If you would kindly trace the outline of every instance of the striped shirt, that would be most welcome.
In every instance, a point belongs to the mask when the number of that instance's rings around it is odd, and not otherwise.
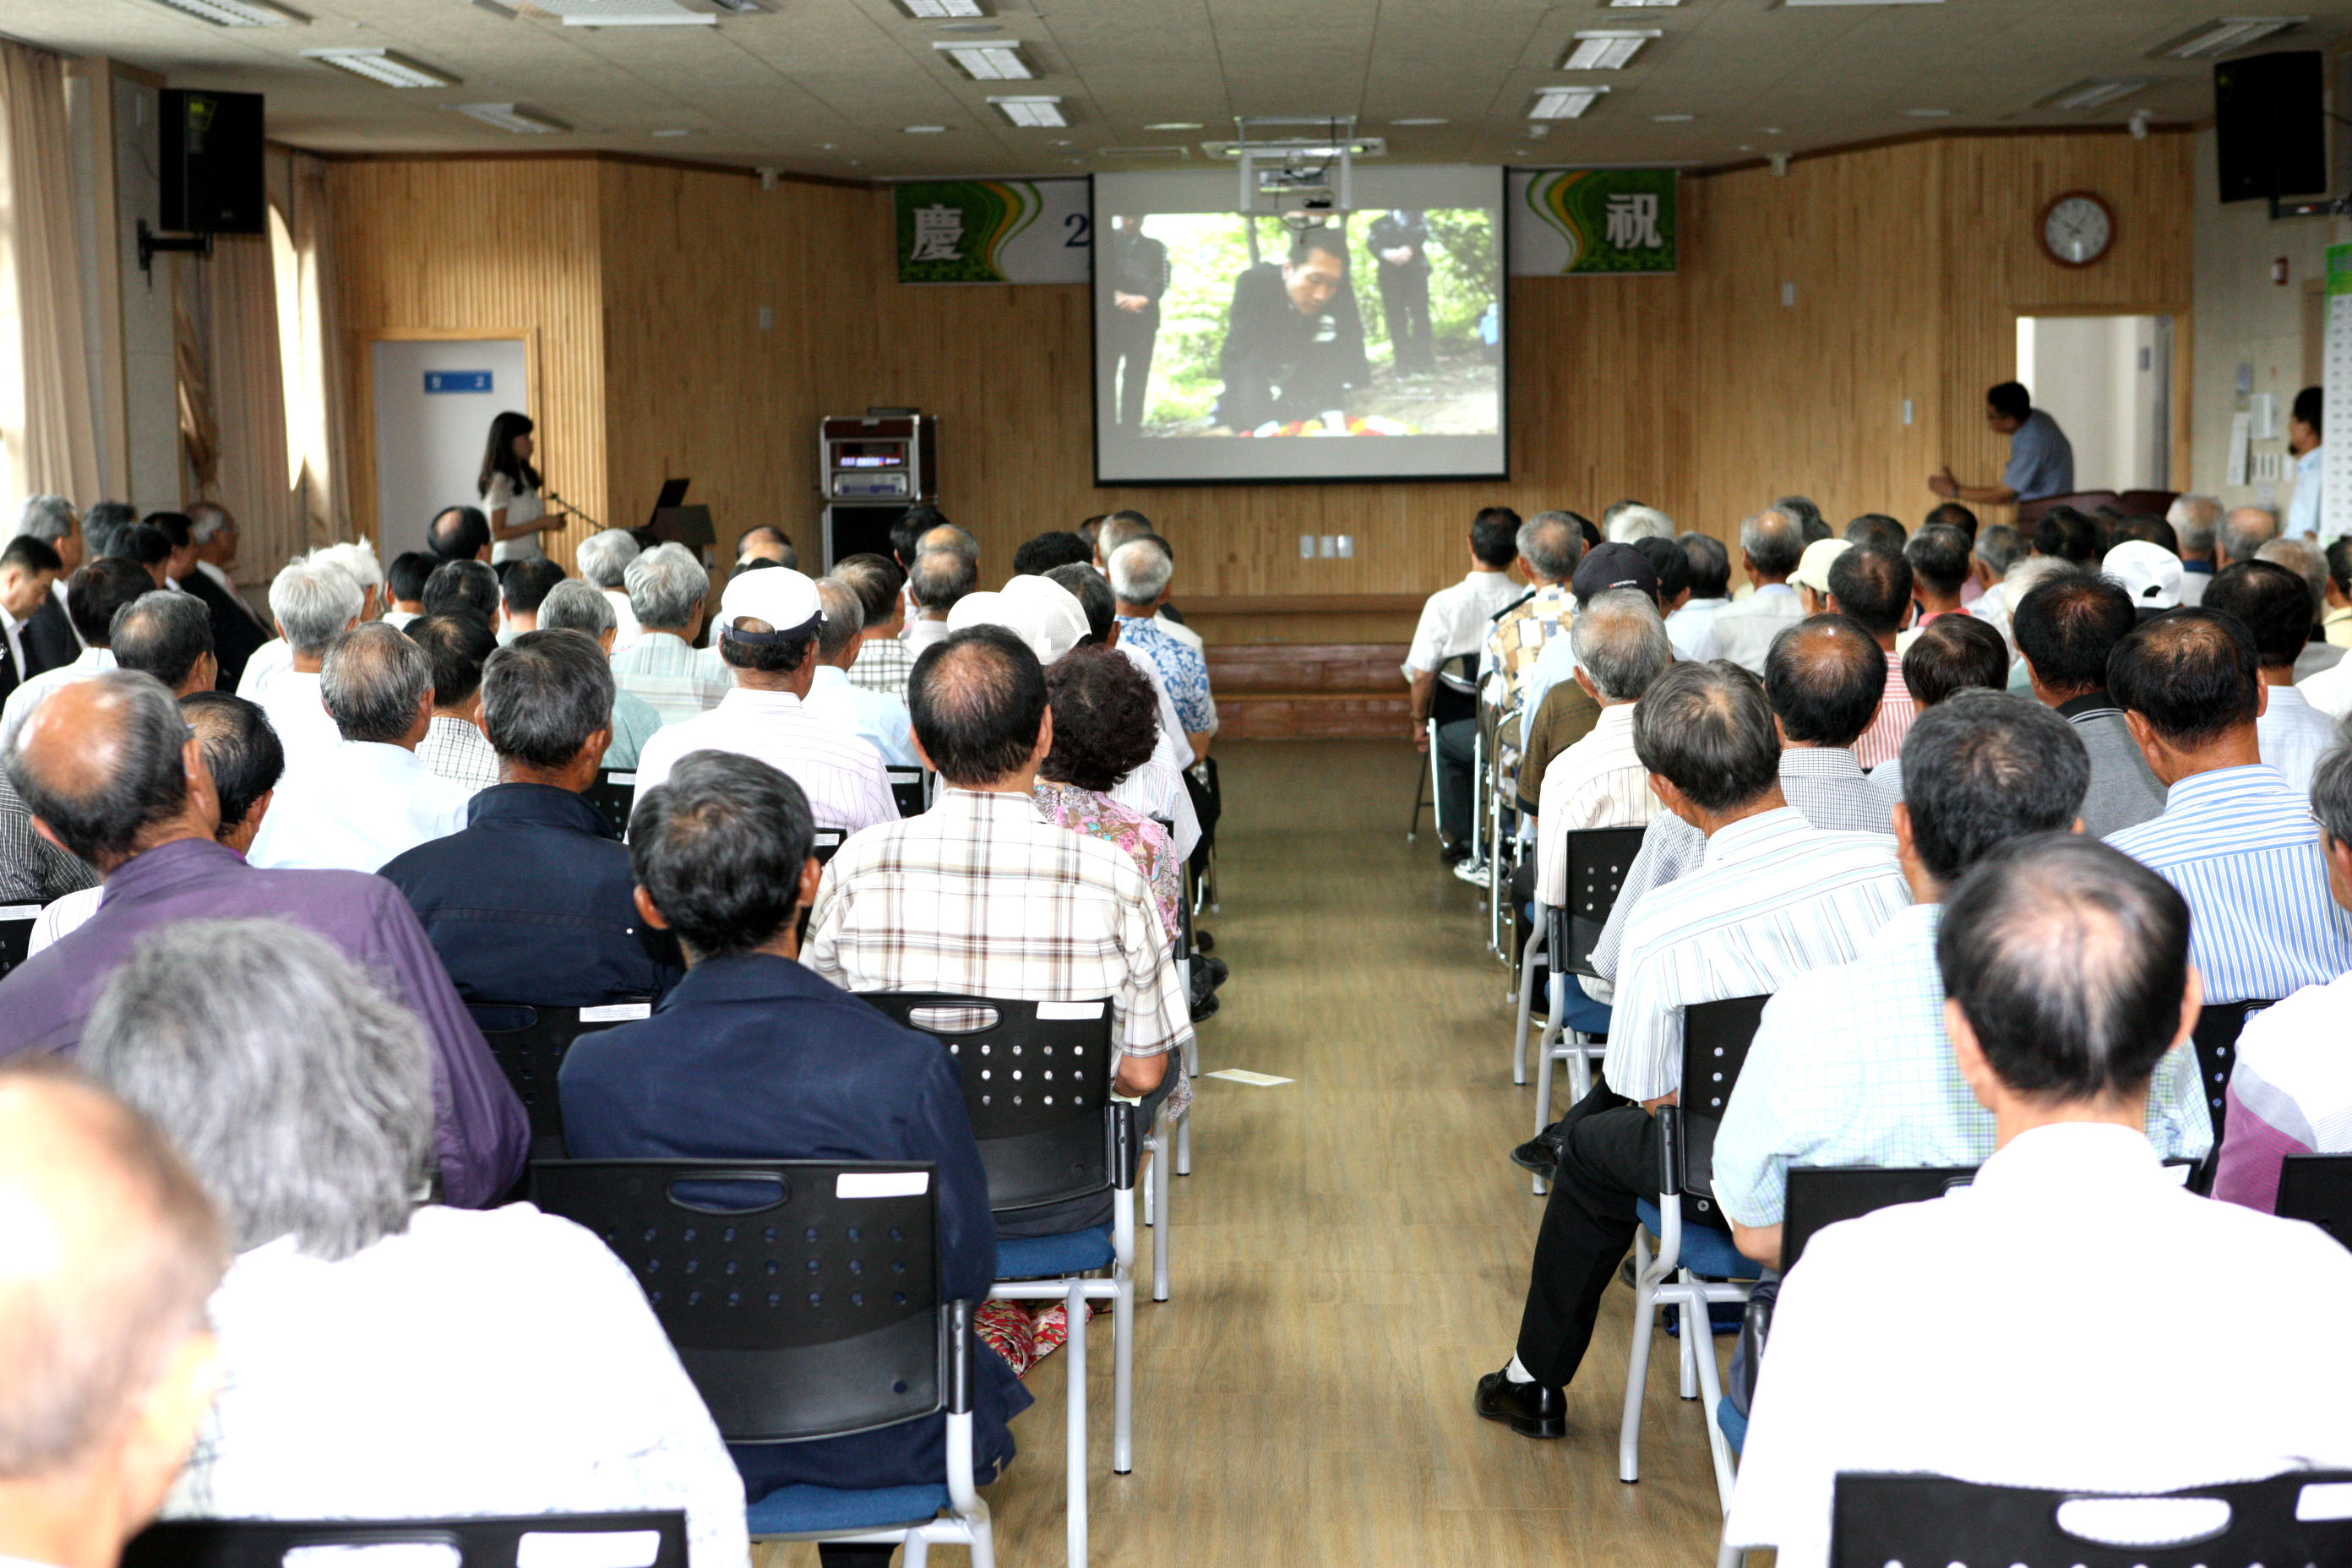
[[[898,819],[881,757],[870,742],[806,711],[799,698],[790,693],[736,687],[710,712],[666,726],[646,743],[636,766],[636,800],[665,781],[680,759],[695,751],[712,750],[754,757],[793,778],[806,794],[816,826],[854,830]]]
[[[1911,900],[1890,839],[1879,835],[1827,833],[1811,826],[1798,811],[1783,806],[1730,824],[1710,836],[1700,869],[1646,896],[1629,918],[1603,1070],[1609,1088],[1630,1100],[1648,1101],[1680,1089],[1683,1008],[1693,1004],[1775,993],[1793,975],[1854,959],[1864,942]]]
[[[948,786],[925,815],[858,833],[845,841],[824,871],[803,956],[815,973],[852,991],[944,991],[1011,1000],[1111,1000],[1116,1046],[1124,1056],[1163,1056],[1191,1038],[1192,1023],[1151,887],[1133,860],[1117,846],[1044,821],[1031,795],[970,791]]]
[[[1633,736],[1636,704],[1604,706],[1593,731],[1554,756],[1542,776],[1536,900],[1549,907],[1560,908],[1566,902],[1567,837],[1571,832],[1645,826],[1664,809],[1649,786],[1647,772],[1634,751]]]
[[[2267,763],[2213,769],[2173,783],[2163,815],[2109,836],[2106,842],[2148,866],[2178,888],[2191,910],[2190,957],[2202,974],[2206,1003],[2283,998],[2307,985],[2326,984],[2352,968],[2352,917],[2332,901],[2318,845],[2320,830],[2305,801]]]
[[[1891,805],[1876,795],[1850,752],[1839,747],[1783,747],[1778,769],[1785,799],[1812,827],[1833,832],[1891,833]],[[1625,923],[1641,896],[1694,872],[1702,862],[1707,842],[1698,829],[1672,813],[1661,812],[1650,821],[1642,848],[1625,876],[1611,915],[1591,957],[1591,967],[1605,979],[1613,979],[1623,943]]]
[[[480,729],[469,721],[436,712],[415,752],[434,774],[475,791],[499,784],[499,757]]]
[[[1898,910],[1862,945],[1853,963],[1800,974],[1782,985],[1766,1009],[1714,1142],[1712,1182],[1726,1214],[1739,1225],[1759,1228],[1781,1223],[1789,1167],[1837,1165],[1975,1167],[1995,1151],[1995,1123],[1963,1079],[1943,1023],[1944,994],[1935,952],[1940,905],[1916,904]],[[2210,1121],[2192,1050],[2175,1050],[2160,1062],[2149,1090],[2146,1131],[2160,1157],[2200,1160],[2212,1145]]]
[[[1903,675],[1900,655],[1890,651],[1885,655],[1889,668],[1885,691],[1872,722],[1852,747],[1856,762],[1865,772],[1899,757],[1904,736],[1916,717],[1917,709]]]
[[[612,655],[611,667],[617,686],[635,694],[654,708],[668,726],[695,717],[716,707],[734,686],[726,668],[672,632],[646,630],[633,647]]]
[[[903,704],[908,697],[907,686],[916,654],[904,643],[893,637],[869,637],[862,645],[847,673],[851,683],[864,689],[892,697]]]
[[[2293,686],[2267,686],[2267,702],[2256,723],[2261,760],[2280,771],[2292,789],[2307,795],[2317,763],[2338,742],[2335,720],[2313,706],[2301,691]]]

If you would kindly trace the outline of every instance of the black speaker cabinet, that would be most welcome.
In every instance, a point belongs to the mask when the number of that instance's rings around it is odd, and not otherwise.
[[[161,229],[170,233],[260,234],[267,230],[264,175],[264,98],[261,94],[167,89],[161,93]]]
[[[2324,110],[2325,59],[2321,51],[2277,52],[2216,63],[2214,76],[2220,195],[2221,202],[2327,193],[2328,189],[2326,121]]]

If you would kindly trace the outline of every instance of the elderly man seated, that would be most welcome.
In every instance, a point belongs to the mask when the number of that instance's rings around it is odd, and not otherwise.
[[[87,923],[0,979],[0,1056],[68,1050],[79,1040],[98,991],[149,934],[163,926],[195,918],[274,917],[321,935],[386,984],[424,1022],[435,1048],[437,1164],[441,1193],[447,1203],[480,1207],[499,1200],[521,1173],[529,1138],[524,1111],[404,900],[381,878],[327,870],[259,871],[218,839],[222,806],[202,742],[166,689],[148,675],[118,670],[68,687],[36,710],[6,765],[44,833],[106,874],[105,898]]]
[[[2102,844],[2054,833],[2019,839],[1992,850],[1949,891],[1937,943],[1946,1024],[1959,1076],[1993,1121],[1995,1149],[1967,1190],[1829,1226],[1814,1237],[1780,1289],[1725,1538],[1733,1546],[1774,1546],[1787,1568],[1818,1568],[1829,1561],[1832,1491],[1839,1472],[1923,1472],[2019,1487],[2144,1494],[2301,1468],[2352,1468],[2352,1348],[2318,1324],[2270,1327],[2278,1301],[2340,1301],[2352,1290],[2352,1255],[2320,1230],[2186,1193],[2143,1133],[2152,1079],[2168,1057],[2188,1052],[2203,994],[2189,953],[2189,908],[2158,876]],[[2187,1345],[2229,1344],[2228,1376],[2164,1376]]]
[[[741,1490],[710,1417],[632,1274],[592,1233],[521,1203],[478,1214],[418,1201],[430,1163],[435,1094],[430,1054],[417,1019],[378,989],[365,972],[316,936],[270,920],[196,921],[159,931],[111,976],[91,1016],[81,1055],[93,1073],[163,1127],[225,1214],[235,1260],[210,1305],[226,1370],[221,1395],[163,1510],[170,1517],[315,1520],[684,1510],[693,1568],[740,1568],[747,1552]]]

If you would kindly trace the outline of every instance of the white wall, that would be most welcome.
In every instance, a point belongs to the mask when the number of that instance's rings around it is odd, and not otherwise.
[[[2074,450],[2075,487],[2081,490],[2165,488],[2165,435],[2161,396],[2168,374],[2158,318],[2147,316],[2021,317],[2019,323],[2019,378],[2028,388],[2035,405],[2047,411],[2066,434]]]
[[[160,148],[157,90],[147,85],[117,78],[114,83],[114,146],[121,277],[124,417],[121,437],[127,453],[130,493],[105,498],[130,501],[142,511],[178,509],[183,500],[173,340],[173,261],[168,255],[156,257],[152,278],[138,268],[136,230],[142,217],[153,228],[160,221]]]

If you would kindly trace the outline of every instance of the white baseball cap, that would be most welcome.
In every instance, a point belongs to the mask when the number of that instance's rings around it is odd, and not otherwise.
[[[2102,573],[2124,584],[2137,607],[2168,609],[2179,605],[2184,567],[2176,553],[2153,542],[2134,540],[2122,542],[2109,551],[2102,562]]]
[[[1829,590],[1828,575],[1831,566],[1839,556],[1853,547],[1850,541],[1833,539],[1816,540],[1806,547],[1797,568],[1787,580],[1790,584],[1812,589],[1815,593],[1827,594]]]
[[[721,631],[743,640],[793,640],[814,634],[822,616],[822,604],[814,583],[803,574],[790,568],[772,566],[739,573],[729,581],[722,593],[719,619]],[[737,618],[757,619],[773,628],[772,634],[746,634],[731,630]]]

